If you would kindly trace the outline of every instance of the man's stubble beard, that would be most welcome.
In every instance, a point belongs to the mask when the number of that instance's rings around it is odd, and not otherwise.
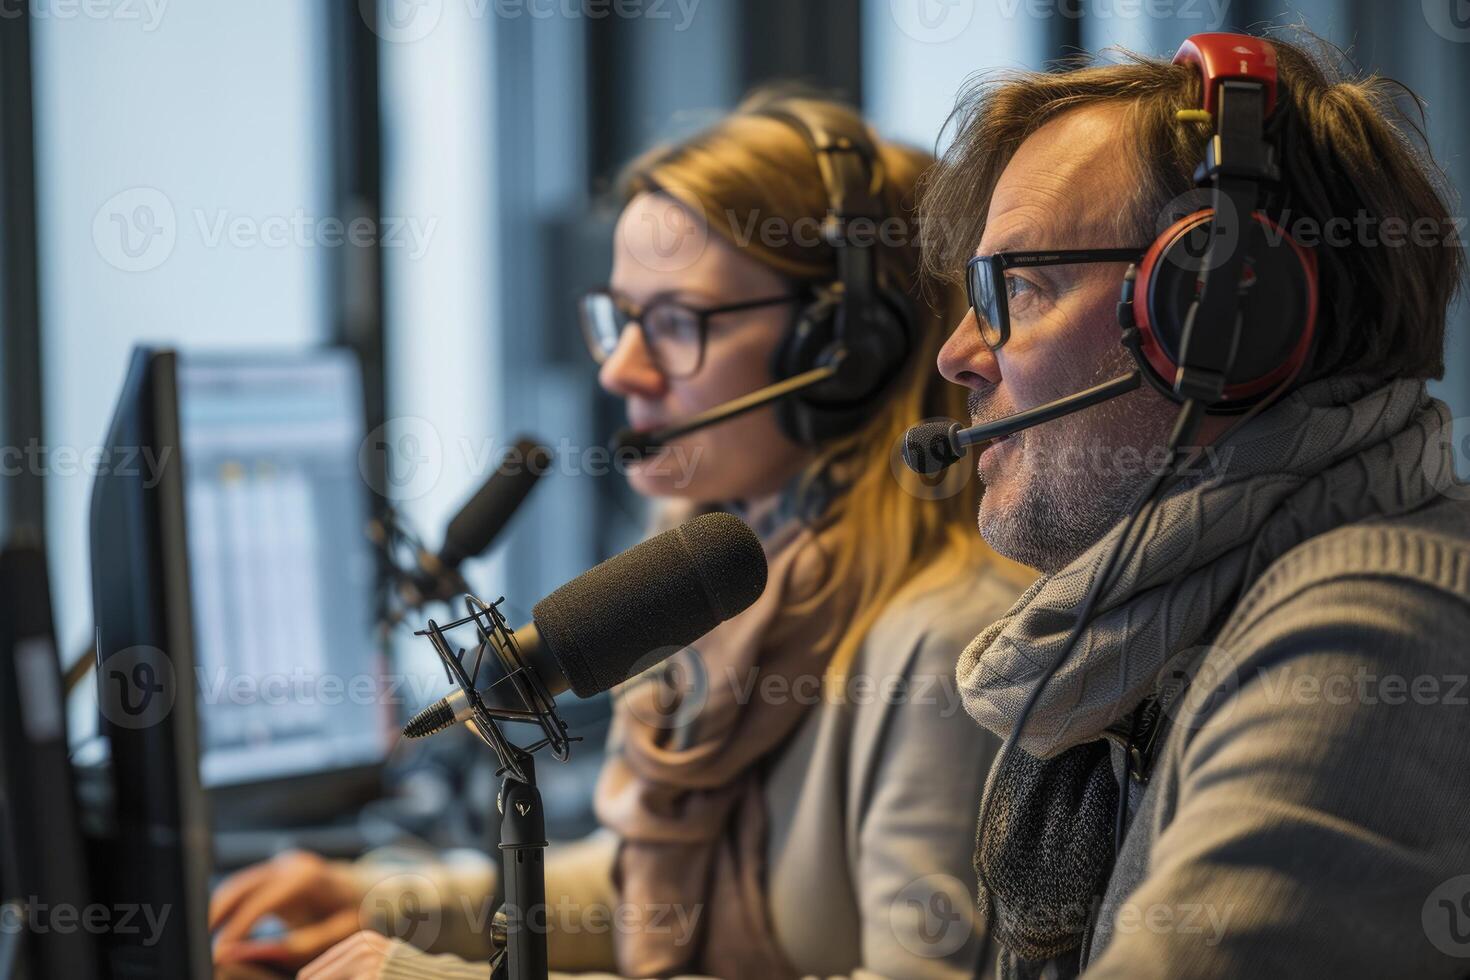
[[[1002,510],[981,505],[978,520],[981,535],[999,554],[1049,575],[1067,566],[1120,521],[1136,492],[1149,475],[1144,470],[1151,451],[1165,443],[1174,422],[1151,388],[1143,388],[1049,423],[1044,423],[1022,432],[1021,452],[1008,462],[1008,476],[1019,481],[1017,499]],[[1092,373],[1091,379],[1077,380],[1054,397],[1060,397],[1116,377],[1135,367],[1127,351],[1110,352]],[[968,402],[972,419],[993,420],[985,412],[987,397],[972,391]],[[1114,465],[1118,448],[1138,449],[1143,462],[1124,468]]]

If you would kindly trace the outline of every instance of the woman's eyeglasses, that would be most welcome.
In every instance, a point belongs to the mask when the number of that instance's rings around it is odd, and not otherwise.
[[[1038,251],[1001,252],[973,257],[967,264],[966,279],[969,301],[975,315],[982,339],[991,351],[999,350],[1010,337],[1010,283],[1020,278],[1009,274],[1018,269],[1065,265],[1140,261],[1147,250],[1141,248],[1117,248],[1042,252]]]
[[[702,366],[711,317],[798,302],[801,297],[788,294],[710,307],[696,307],[667,298],[657,298],[643,306],[636,305],[604,288],[593,290],[584,295],[579,305],[581,326],[591,354],[598,364],[605,362],[615,350],[626,327],[634,323],[638,325],[655,364],[665,377],[678,379],[690,377]]]

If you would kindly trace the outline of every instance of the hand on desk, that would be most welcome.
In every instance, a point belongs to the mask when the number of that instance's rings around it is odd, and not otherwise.
[[[362,887],[350,874],[319,856],[303,852],[286,852],[267,862],[248,868],[228,878],[214,891],[209,910],[209,927],[216,935],[214,958],[217,965],[255,961],[295,970],[361,930],[360,909],[365,897]],[[248,939],[256,924],[267,915],[277,917],[290,928],[285,935],[270,939]]]
[[[361,931],[334,946],[323,955],[306,966],[298,974],[298,980],[360,980],[377,977],[392,947],[394,940],[375,932]]]

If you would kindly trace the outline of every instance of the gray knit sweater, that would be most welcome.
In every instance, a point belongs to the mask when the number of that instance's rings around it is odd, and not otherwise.
[[[1135,813],[1107,891],[1086,977],[1462,977],[1470,974],[1470,542],[1470,505],[1462,491],[1395,518],[1358,522],[1309,540],[1277,560],[1245,595],[1207,653],[1200,672],[1227,696],[1181,698],[1167,713],[1173,720],[1147,788],[1133,784]]]
[[[1087,898],[1065,873],[1100,845],[1110,864],[1081,973],[1089,977],[1470,976],[1470,486],[1455,479],[1451,413],[1416,381],[1334,377],[1306,384],[1218,443],[1223,465],[1165,495],[1143,524],[1142,545],[1110,581],[1076,644],[1040,692],[1019,745],[1043,760],[1106,738],[1116,776],[1122,776],[1129,732],[1155,760],[1146,781],[1128,777],[1129,824],[1116,863],[1110,841],[1057,836],[1020,806],[1029,799],[1013,790],[990,799],[986,854],[1022,855],[1049,873],[1020,883],[996,874],[1002,918],[1003,975],[1032,974],[1043,964],[1016,959],[1017,945],[1064,945],[1071,920],[1045,917]],[[1065,568],[1040,580],[965,650],[958,673],[968,712],[993,732],[1009,734],[1045,666],[1059,657],[1079,607],[1123,530],[1120,525]],[[1162,704],[1163,736],[1144,737],[1154,697]],[[1067,976],[1078,971],[1075,953],[1046,965]]]

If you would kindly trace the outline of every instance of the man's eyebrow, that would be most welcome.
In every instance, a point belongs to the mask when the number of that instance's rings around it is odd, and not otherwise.
[[[1078,248],[1121,248],[1132,247],[1132,243],[1126,241],[1114,242],[1115,235],[1107,234],[1092,234],[1093,226],[1089,224],[1079,224],[1057,235],[1060,240],[1037,240],[1037,226],[1031,225],[1020,226],[998,236],[994,244],[987,245],[983,253],[977,245],[974,255],[991,255],[1004,252],[1016,252],[1021,251],[1044,252],[1067,250]]]
[[[983,252],[977,247],[974,254],[994,254],[1002,252],[1029,250],[1028,248],[1031,236],[1029,228],[1003,235]]]
[[[999,252],[1025,250],[1043,247],[1035,244],[1038,228],[1033,221],[1025,220],[1011,208],[1003,212],[989,215],[986,222],[986,230],[999,228],[992,242],[986,242],[984,232],[973,254],[994,254]],[[986,247],[984,252],[979,251],[982,244]],[[1006,216],[1012,217],[1009,222],[1005,221]]]

